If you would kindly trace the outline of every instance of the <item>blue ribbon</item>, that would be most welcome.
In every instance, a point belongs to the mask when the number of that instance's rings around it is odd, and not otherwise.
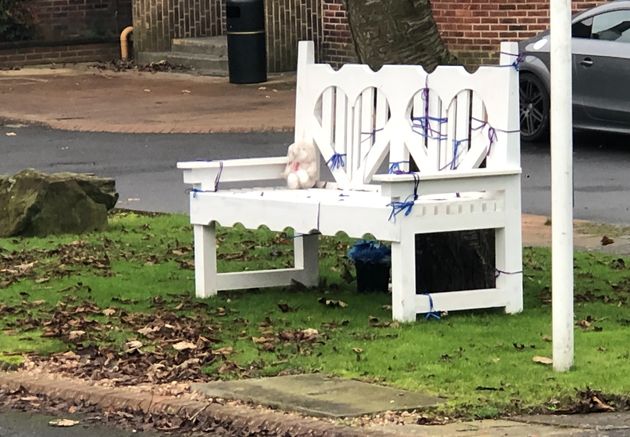
[[[415,202],[418,198],[417,190],[418,190],[420,178],[416,173],[412,173],[414,180],[414,186],[413,193],[404,201],[394,201],[386,205],[392,208],[388,221],[389,220],[395,222],[396,218],[399,214],[404,212],[404,215],[407,216],[411,214]]]
[[[392,209],[389,217],[389,221],[395,222],[396,218],[400,213],[404,212],[404,215],[407,216],[412,212],[412,209],[415,203],[415,200],[407,200],[403,202],[399,201],[395,201],[388,204]]]
[[[500,270],[495,268],[495,279],[499,277],[501,275],[518,275],[523,274],[523,272],[522,270],[518,271],[510,272]]]
[[[491,126],[488,130],[488,136],[489,144],[487,152],[487,155],[489,155],[491,151],[493,145],[498,139],[496,131],[496,129],[492,127]]]
[[[425,319],[428,320],[431,318],[438,320],[442,319],[441,318],[438,312],[435,310],[433,301],[432,296],[428,293],[426,293],[422,295],[424,295],[428,297],[429,301],[429,312],[425,315]]]
[[[453,140],[453,156],[452,160],[447,163],[443,166],[438,169],[441,171],[449,168],[453,170],[457,169],[458,165],[457,158],[458,160],[459,154],[459,147],[461,144],[469,141],[468,139],[464,139],[462,140]]]
[[[524,55],[523,53],[513,54],[515,53],[501,52],[499,53],[502,54],[509,56],[515,57],[515,61],[511,64],[509,65],[500,65],[500,67],[512,67],[517,71],[521,70],[520,69],[520,65],[523,61],[524,59]]]
[[[361,135],[368,135],[368,137],[363,139],[361,142],[362,143],[370,139],[372,140],[372,142],[373,144],[376,140],[376,133],[384,130],[384,128],[379,128],[371,131],[365,132],[361,132]]]
[[[390,162],[390,165],[388,171],[389,174],[409,174],[410,172],[411,171],[406,171],[401,168],[402,163],[403,164],[408,164],[411,162],[409,161],[400,161],[396,162]]]
[[[448,118],[431,117],[427,115],[421,117],[412,117],[412,130],[417,134],[423,137],[435,140],[441,140],[446,139],[446,136],[441,134],[441,131],[434,129],[431,125],[430,121],[436,121],[440,126],[443,124],[448,122]],[[421,129],[420,133],[417,129]]]
[[[335,152],[327,162],[327,164],[332,170],[345,167],[345,158],[346,154],[340,154]]]

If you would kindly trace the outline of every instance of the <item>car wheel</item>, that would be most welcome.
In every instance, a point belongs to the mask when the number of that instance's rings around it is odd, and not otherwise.
[[[521,73],[519,80],[520,110],[520,125],[521,137],[523,141],[533,142],[546,139],[549,132],[549,112],[550,102],[549,95],[545,86],[539,78],[533,74],[529,73]]]

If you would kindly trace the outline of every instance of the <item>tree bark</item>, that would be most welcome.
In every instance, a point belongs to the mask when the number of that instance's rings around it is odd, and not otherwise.
[[[429,0],[345,0],[352,34],[360,61],[369,65],[375,70],[386,64],[411,64],[422,65],[427,71],[431,71],[439,64],[454,64],[457,60],[451,55],[441,39],[432,14],[432,8]]]
[[[416,235],[415,241],[416,251],[416,290],[419,294],[474,289],[489,289],[495,287],[495,263],[494,230],[489,229]]]

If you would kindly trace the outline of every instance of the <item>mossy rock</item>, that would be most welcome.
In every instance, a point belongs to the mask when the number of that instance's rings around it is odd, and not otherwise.
[[[118,198],[113,179],[101,178],[86,174],[66,173],[45,174],[32,169],[26,169],[13,176],[0,177],[0,237],[17,236],[43,236],[52,234],[81,233],[104,229],[107,224],[107,211],[114,207]]]

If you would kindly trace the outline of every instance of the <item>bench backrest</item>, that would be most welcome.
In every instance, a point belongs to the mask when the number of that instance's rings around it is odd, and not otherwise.
[[[500,66],[483,66],[471,75],[461,66],[441,66],[429,74],[420,66],[386,65],[375,73],[366,65],[344,65],[338,72],[326,64],[315,64],[313,42],[303,40],[299,45],[296,100],[295,140],[314,141],[339,186],[355,188],[366,187],[388,157],[388,172],[407,172],[411,156],[422,173],[468,170],[475,168],[499,169],[520,167],[520,149],[517,58],[518,48],[517,43],[502,43]]]

